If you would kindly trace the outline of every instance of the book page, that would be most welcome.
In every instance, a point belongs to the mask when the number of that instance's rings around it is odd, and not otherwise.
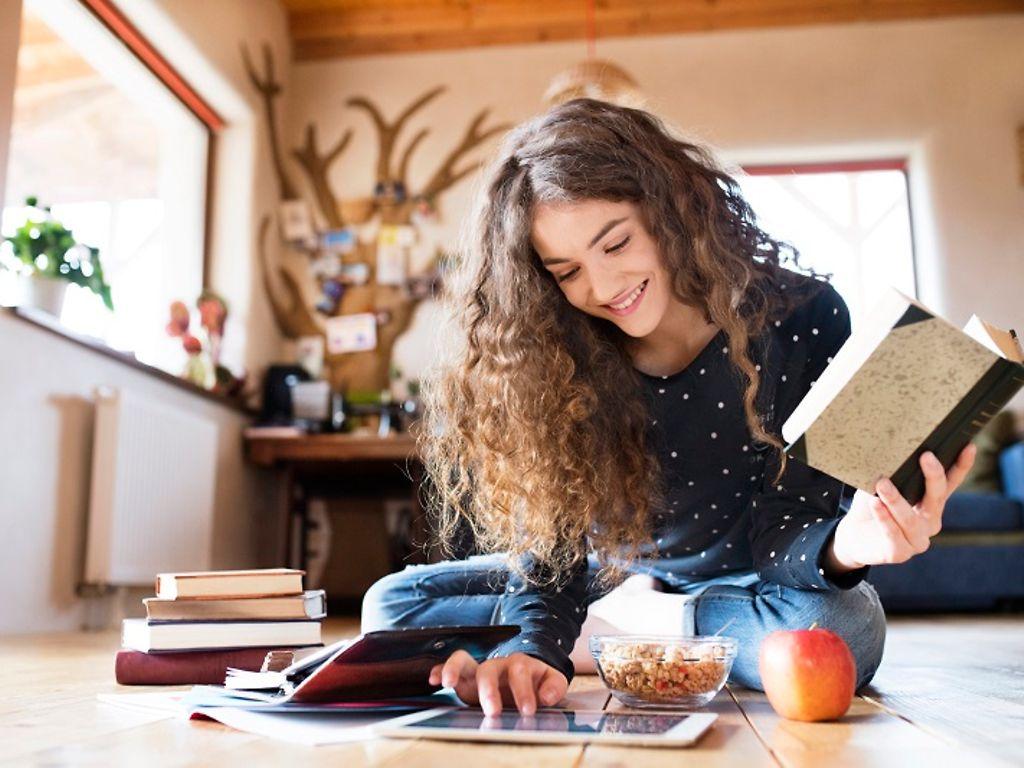
[[[1011,332],[1005,331],[981,319],[975,313],[964,327],[964,332],[997,354],[1010,360],[1024,363],[1024,358],[1019,347],[1019,343]]]

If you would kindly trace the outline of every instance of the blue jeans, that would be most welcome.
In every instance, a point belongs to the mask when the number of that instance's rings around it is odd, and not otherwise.
[[[821,592],[791,588],[759,579],[755,573],[746,572],[682,586],[674,590],[694,596],[688,604],[695,634],[714,634],[728,624],[725,634],[739,639],[738,654],[728,680],[755,690],[763,690],[758,668],[758,655],[763,637],[776,630],[805,629],[816,623],[837,633],[846,641],[856,662],[858,689],[870,682],[881,661],[885,637],[885,616],[875,590],[866,581],[847,591]],[[507,578],[501,555],[476,555],[464,560],[407,566],[405,570],[385,576],[368,589],[362,605],[362,631],[426,626],[494,624]],[[588,594],[588,604],[604,596],[600,593]]]

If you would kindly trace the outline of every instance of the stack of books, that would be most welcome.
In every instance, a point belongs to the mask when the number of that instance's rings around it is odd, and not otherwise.
[[[323,590],[303,591],[303,571],[291,569],[244,570],[158,574],[156,581],[156,597],[144,599],[147,619],[126,619],[123,624],[122,645],[115,662],[115,676],[119,684],[223,684],[227,668],[259,671],[269,650],[321,646],[321,621],[327,612]]]

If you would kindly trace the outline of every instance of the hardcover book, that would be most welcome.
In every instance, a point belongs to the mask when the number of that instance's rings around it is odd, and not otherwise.
[[[229,621],[322,619],[326,612],[325,594],[323,590],[309,590],[302,594],[277,597],[255,598],[184,600],[179,599],[147,598],[143,600],[150,624],[172,621]]]
[[[224,681],[228,667],[259,672],[269,649],[264,647],[214,651],[189,651],[151,654],[129,649],[120,649],[115,656],[115,678],[117,683],[123,685],[182,685],[219,684]]]
[[[143,619],[124,619],[122,633],[122,647],[145,652],[222,649],[256,647],[301,647],[321,644],[321,625],[319,621],[297,621],[207,622],[149,623]]]
[[[302,578],[305,571],[283,568],[274,569],[230,570],[201,572],[161,573],[156,576],[156,597],[164,599],[217,599],[297,595],[302,593]]]
[[[925,484],[919,461],[923,452],[932,450],[947,470],[982,427],[1024,386],[1024,357],[1014,331],[1004,331],[974,316],[963,331],[891,287],[857,330],[849,338],[782,427],[787,454],[852,486],[873,494],[876,481],[888,476],[909,503],[916,504],[924,495]]]

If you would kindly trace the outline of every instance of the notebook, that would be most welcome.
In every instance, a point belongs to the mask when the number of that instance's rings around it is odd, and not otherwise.
[[[911,505],[923,498],[925,484],[919,461],[921,453],[932,450],[947,470],[983,426],[1024,386],[1024,355],[1013,331],[1004,331],[974,316],[962,331],[898,290],[890,288],[845,343],[782,427],[787,454],[847,484],[872,494],[877,480],[888,476]]]

